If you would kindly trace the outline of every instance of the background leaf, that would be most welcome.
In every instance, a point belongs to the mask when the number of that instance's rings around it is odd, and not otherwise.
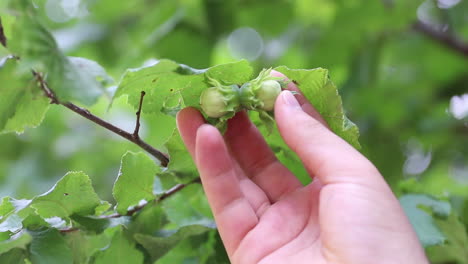
[[[176,177],[182,182],[188,182],[198,176],[198,173],[195,167],[195,165],[186,147],[183,142],[181,137],[178,131],[174,130],[173,134],[170,139],[166,142],[165,146],[168,150],[170,157],[170,161],[168,165],[170,171],[174,172]]]
[[[11,263],[24,264],[28,263],[26,257],[25,251],[24,251],[20,249],[13,249],[4,254],[0,255],[0,261],[3,263]]]
[[[430,247],[426,250],[428,255],[434,262],[439,263],[455,262],[460,263],[468,263],[468,254],[465,249],[468,247],[468,236],[467,231],[464,226],[455,214],[449,216],[448,221],[435,220],[438,226],[447,237],[447,243],[441,245]]]
[[[435,200],[425,195],[419,195],[413,194],[400,197],[400,202],[411,223],[412,223],[421,242],[425,246],[431,246],[441,244],[445,242],[446,238],[437,226],[431,215],[433,213],[446,218],[450,213],[451,208],[449,203]],[[425,210],[431,210],[428,212]]]
[[[135,263],[143,263],[143,253],[135,248],[135,244],[128,240],[122,233],[123,232],[121,227],[117,227],[117,228],[112,238],[110,245],[96,254],[94,259],[94,263],[97,264],[116,263],[114,264]]]
[[[7,59],[4,65],[0,65],[0,84],[1,82],[0,91],[2,95],[0,99],[0,133],[11,132],[23,133],[26,127],[36,127],[41,123],[49,107],[49,103],[47,99],[41,95],[40,91],[37,85],[33,80],[31,75],[28,78],[18,75],[16,71],[18,63],[13,59]],[[12,78],[12,76],[16,76],[18,79]]]
[[[155,261],[161,257],[165,254],[178,243],[183,240],[190,236],[197,235],[206,232],[210,230],[210,228],[204,226],[196,225],[190,226],[185,226],[179,229],[173,234],[166,237],[159,237],[151,236],[143,234],[135,234],[135,238],[137,242],[141,244],[148,252],[151,256],[151,261]]]
[[[151,201],[156,197],[153,193],[153,185],[156,173],[160,171],[160,169],[153,160],[143,153],[137,153],[127,152],[122,158],[120,171],[114,185],[113,192],[114,197],[117,202],[116,209],[118,213],[124,215],[130,207],[138,205],[141,201],[146,203]]]
[[[28,244],[32,241],[32,237],[29,233],[25,232],[19,232],[11,237],[10,239],[6,240],[0,242],[0,255],[1,255],[15,248],[24,249],[25,249]]]
[[[359,126],[361,152],[378,168],[397,196],[401,196],[416,227],[426,227],[421,234],[445,243],[426,248],[432,264],[465,263],[465,236],[468,223],[467,168],[468,147],[466,105],[468,81],[468,62],[464,52],[452,44],[466,46],[468,1],[376,1],[276,0],[240,1],[236,0],[146,1],[81,0],[77,1],[47,0],[2,0],[0,4],[0,18],[7,47],[0,46],[0,193],[3,198],[0,210],[0,240],[13,242],[15,234],[58,229],[61,243],[73,253],[71,260],[77,263],[93,263],[113,239],[125,242],[137,256],[132,261],[151,263],[151,257],[145,248],[133,240],[136,233],[163,238],[166,231],[194,224],[213,226],[213,219],[201,186],[193,183],[160,202],[149,204],[131,216],[119,216],[111,187],[119,171],[122,153],[142,151],[138,146],[115,135],[60,105],[50,105],[31,73],[31,67],[40,72],[62,101],[71,101],[125,131],[133,131],[141,90],[146,91],[141,118],[140,138],[171,157],[170,166],[158,172],[151,192],[157,197],[177,184],[191,182],[198,174],[176,131],[175,114],[185,106],[198,107],[200,93],[207,88],[206,77],[211,74],[223,82],[239,84],[251,79],[264,68],[280,67],[294,77],[307,79],[299,85],[314,96],[310,98],[338,134],[356,146],[357,130],[347,120],[343,113]],[[214,230],[183,239],[160,259],[157,263],[229,263],[221,240]],[[67,171],[85,171],[92,183],[92,191],[113,204],[101,201],[90,191],[88,180],[82,182],[86,188],[71,187],[85,203],[90,196],[93,201],[82,211],[69,204],[64,205],[80,212],[68,216],[61,204],[69,199],[59,195],[50,202],[40,201],[39,211],[30,205],[31,200],[50,189]],[[250,118],[260,130],[277,157],[305,185],[312,180],[297,155],[287,147],[276,129],[269,132],[255,112],[249,112]],[[0,263],[29,263],[33,261],[30,243],[24,247],[14,248],[0,255]],[[450,213],[447,217],[436,210],[446,207],[450,203]]]
[[[52,230],[44,230],[32,232],[33,241],[30,246],[30,256],[32,263],[45,264],[64,264],[73,263],[73,254],[71,250],[65,242],[65,241],[59,232],[56,230],[50,229]]]
[[[102,78],[107,76],[102,68],[97,73],[97,63],[82,59],[72,58],[70,59],[61,52],[53,36],[35,17],[30,14],[34,12],[32,6],[29,5],[25,8],[17,9],[21,14],[17,17],[14,27],[14,31],[18,33],[14,35],[9,46],[11,51],[21,58],[22,64],[21,68],[25,73],[33,69],[46,74],[49,86],[53,88],[59,99],[65,101],[76,100],[89,106],[97,101],[97,97],[101,95],[102,87],[96,77]]]
[[[73,214],[82,215],[86,215],[93,214],[96,207],[100,205],[101,201],[95,192],[88,176],[81,172],[69,172],[60,180],[56,184],[50,191],[33,199],[31,207],[35,209],[40,216],[44,218],[56,217],[67,218]]]

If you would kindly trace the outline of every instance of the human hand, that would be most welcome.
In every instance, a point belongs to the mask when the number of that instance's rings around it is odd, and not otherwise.
[[[186,108],[177,115],[177,122],[181,135],[199,170],[202,182],[223,242],[232,263],[248,264],[253,263],[341,263],[349,264],[384,263],[429,263],[414,231],[395,196],[374,165],[346,142],[329,130],[325,122],[308,102],[300,95],[293,96],[290,91],[283,91],[275,102],[275,117],[280,133],[290,148],[297,153],[314,182],[304,187],[291,172],[279,162],[245,112],[238,113],[228,124],[228,129],[224,137],[212,126],[205,124],[203,117],[196,109]],[[288,89],[298,91],[294,84],[290,83]],[[275,76],[284,76],[276,72]]]

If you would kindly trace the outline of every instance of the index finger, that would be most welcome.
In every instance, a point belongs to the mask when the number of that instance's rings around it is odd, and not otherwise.
[[[283,91],[276,101],[275,108],[275,117],[281,135],[289,147],[296,152],[306,168],[309,172],[317,177],[324,185],[341,182],[342,183],[355,183],[364,184],[372,186],[385,186],[384,182],[378,171],[372,163],[345,141],[328,129],[322,124],[304,112],[297,101],[289,91]]]
[[[302,94],[300,90],[297,86],[294,80],[289,80],[283,73],[273,70],[272,69],[271,75],[277,77],[281,77],[285,79],[285,81],[288,81],[287,90],[293,91],[296,92],[295,97],[297,100],[303,111],[324,125],[328,128],[328,124],[327,123],[320,114],[312,105]]]

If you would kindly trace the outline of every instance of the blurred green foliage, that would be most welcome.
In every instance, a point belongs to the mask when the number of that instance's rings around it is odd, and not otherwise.
[[[362,151],[381,171],[397,195],[412,193],[427,194],[450,203],[452,211],[448,217],[437,219],[435,223],[446,238],[446,244],[429,247],[428,253],[434,263],[468,263],[466,251],[468,218],[468,98],[453,98],[468,93],[468,1],[431,0],[421,1],[389,0],[372,1],[356,0],[194,0],[124,1],[99,0],[35,0],[35,24],[50,30],[59,47],[49,47],[52,54],[82,57],[98,62],[110,75],[99,74],[106,89],[99,92],[97,84],[82,80],[74,89],[86,88],[97,92],[86,103],[93,103],[98,93],[104,94],[89,109],[95,114],[128,131],[132,131],[135,120],[134,108],[123,97],[110,101],[117,84],[127,69],[149,64],[152,59],[166,58],[198,69],[247,58],[257,70],[284,65],[290,68],[326,68],[340,91],[347,114],[360,128]],[[41,125],[35,129],[27,128],[23,134],[0,134],[0,195],[27,199],[47,191],[61,177],[69,171],[82,171],[89,175],[100,198],[115,202],[112,197],[112,185],[118,174],[122,155],[128,151],[141,151],[138,147],[95,125],[61,106],[51,105]],[[201,258],[199,252],[222,248],[217,233],[202,233],[180,230],[172,236],[182,241],[157,263],[226,263],[225,255],[205,253]],[[182,210],[165,212],[174,223],[196,216],[202,219],[210,217],[199,186],[185,190],[165,202]],[[165,151],[164,142],[171,137],[175,123],[171,116],[143,114],[141,137],[155,147]],[[29,0],[0,0],[0,17],[8,40],[18,34],[28,41],[38,41],[12,26],[16,15],[11,6],[20,6]],[[96,251],[105,241],[116,240],[111,250],[118,250],[130,242],[116,235],[123,231],[116,227],[107,231],[106,238],[67,237],[70,246],[74,239],[87,239],[89,247]],[[63,245],[63,238],[56,233],[38,233],[32,235]],[[67,62],[66,67],[53,74],[75,71],[74,64]],[[19,259],[17,251],[11,250],[0,258]],[[160,242],[150,238],[141,237],[149,248]],[[0,45],[0,58],[9,55],[10,51]],[[102,252],[97,258],[106,260],[113,256]],[[188,202],[196,212],[184,212]],[[0,75],[0,91],[7,80]],[[69,83],[70,79],[61,79],[55,84]],[[190,239],[185,239],[185,232],[194,233]],[[37,263],[47,260],[47,251]],[[32,246],[48,251],[35,242]],[[0,110],[7,103],[0,100]],[[71,75],[73,81],[81,78]],[[55,63],[47,61],[45,67]],[[21,239],[31,241],[31,236]]]

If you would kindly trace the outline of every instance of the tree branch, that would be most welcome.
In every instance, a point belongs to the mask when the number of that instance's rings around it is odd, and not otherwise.
[[[136,113],[137,117],[136,122],[135,129],[133,134],[134,138],[139,138],[140,120],[141,113],[143,101],[144,97],[146,93],[143,91],[141,91],[141,95],[140,100],[138,111]]]
[[[178,184],[174,186],[170,189],[162,194],[156,199],[152,202],[152,204],[157,204],[161,202],[175,194],[183,189],[188,186],[195,183],[201,183],[201,182],[200,178],[197,178],[186,184]],[[132,216],[143,209],[144,208],[151,203],[147,203],[145,204],[134,207],[132,210],[127,211],[127,214],[123,215],[117,213],[100,217],[101,219],[118,218],[124,216]]]
[[[167,167],[169,159],[166,155],[145,142],[138,136],[135,137],[134,134],[125,131],[109,123],[94,115],[88,110],[80,107],[72,103],[68,102],[63,102],[59,101],[57,97],[53,91],[49,88],[46,82],[40,73],[33,71],[34,76],[47,97],[51,100],[51,104],[57,104],[62,105],[85,118],[130,141],[139,146],[160,161],[162,167]],[[139,127],[139,125],[139,114],[137,123]],[[141,104],[140,109],[141,111]]]
[[[434,29],[428,25],[420,21],[413,24],[413,29],[440,43],[449,48],[467,57],[468,57],[468,43],[464,43],[459,39],[452,35],[446,34],[442,32],[438,31]]]
[[[159,202],[160,202],[168,198],[174,194],[181,190],[187,186],[191,184],[197,183],[201,183],[201,179],[199,178],[197,178],[186,184],[178,184],[173,187],[166,192],[161,195],[157,200]]]
[[[0,42],[6,49],[7,45],[7,39],[4,33],[4,29],[2,25],[1,18],[0,19]]]

